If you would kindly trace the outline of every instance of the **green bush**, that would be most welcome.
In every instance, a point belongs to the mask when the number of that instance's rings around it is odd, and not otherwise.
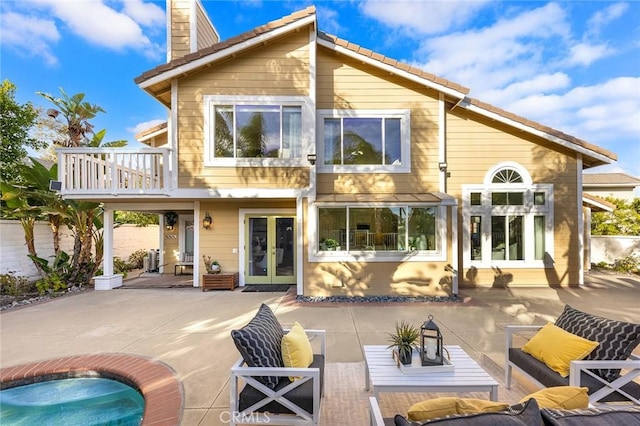
[[[148,255],[148,251],[144,249],[139,249],[131,254],[129,257],[129,262],[133,270],[134,269],[142,269],[144,266],[143,259]]]
[[[47,293],[57,293],[67,289],[68,287],[63,277],[62,277],[56,273],[52,273],[46,278],[42,278],[36,282],[36,287],[41,295]]]
[[[33,286],[25,277],[15,276],[13,271],[9,271],[8,273],[4,274],[0,274],[0,294],[4,295],[15,296],[21,295],[30,292],[34,290]]]
[[[635,255],[630,255],[624,258],[616,260],[612,268],[614,271],[628,273],[636,273],[636,274],[640,273],[640,257],[634,256]]]

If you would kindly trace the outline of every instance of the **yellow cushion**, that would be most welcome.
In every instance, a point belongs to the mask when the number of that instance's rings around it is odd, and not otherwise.
[[[540,408],[559,409],[583,409],[588,407],[589,402],[588,391],[588,387],[562,386],[546,388],[526,396],[519,401],[521,404],[532,398],[536,399],[537,403]]]
[[[524,352],[543,362],[550,368],[557,372],[563,377],[567,377],[569,374],[570,361],[575,360],[580,360],[585,357],[598,346],[598,342],[588,340],[568,332],[558,327],[551,323],[547,323],[544,327],[537,332],[522,348]]]
[[[295,324],[287,334],[283,336],[281,347],[284,367],[307,368],[313,363],[313,351],[305,331],[301,325],[296,321]],[[291,382],[298,379],[301,377],[290,377]]]
[[[486,412],[495,412],[503,410],[507,408],[510,404],[479,399],[451,397],[443,397],[422,401],[410,407],[406,416],[413,421],[422,421],[454,414],[468,414]]]

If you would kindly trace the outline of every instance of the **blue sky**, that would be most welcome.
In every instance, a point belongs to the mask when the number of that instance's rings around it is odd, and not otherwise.
[[[471,88],[471,96],[578,137],[617,153],[619,162],[592,171],[604,172],[619,171],[640,177],[640,2],[588,1],[417,1],[366,0],[360,1],[204,1],[204,5],[223,40],[313,4],[317,7],[319,29]],[[107,128],[106,140],[127,139],[131,148],[140,146],[133,137],[136,133],[166,119],[166,109],[133,83],[133,78],[165,61],[166,31],[165,1],[120,0],[2,0],[0,4],[0,76],[17,85],[16,100],[46,107],[50,106],[36,91],[58,95],[60,86],[69,94],[84,92],[89,102],[102,106],[107,111],[94,120],[97,129]]]

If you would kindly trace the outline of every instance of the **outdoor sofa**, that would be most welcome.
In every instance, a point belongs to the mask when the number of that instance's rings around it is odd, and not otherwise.
[[[566,304],[562,313],[552,325],[539,326],[529,325],[507,325],[506,330],[506,387],[510,387],[513,368],[541,387],[548,387],[568,385],[588,388],[591,405],[623,401],[640,405],[640,357],[631,353],[640,342],[640,324],[635,324],[612,320],[580,311]],[[573,344],[568,341],[583,339],[597,343],[596,347],[583,358],[568,360],[568,376],[564,377],[548,365],[554,362],[543,362],[550,357],[564,357],[569,356],[564,352],[572,349]],[[567,337],[545,342],[541,330],[550,326]],[[524,346],[516,348],[514,336],[536,331],[536,333]],[[534,348],[527,353],[526,348],[528,344],[534,342],[534,338],[540,340],[541,345],[533,344]],[[533,357],[532,352],[538,357]]]

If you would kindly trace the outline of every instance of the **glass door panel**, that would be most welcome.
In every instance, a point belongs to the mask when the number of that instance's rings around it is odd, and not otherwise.
[[[247,234],[246,272],[245,283],[250,284],[269,284],[274,283],[285,284],[295,284],[295,246],[294,217],[262,216],[247,217]]]

